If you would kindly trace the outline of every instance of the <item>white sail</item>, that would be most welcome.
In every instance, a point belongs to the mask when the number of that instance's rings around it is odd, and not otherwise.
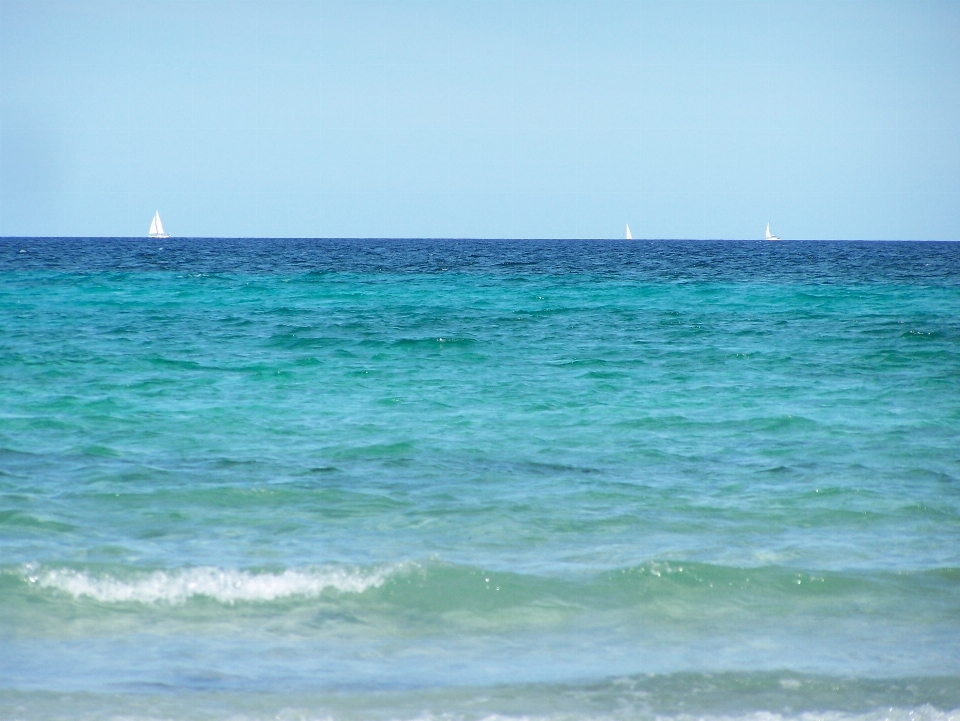
[[[632,240],[633,238],[628,223],[626,226],[624,238],[626,240]]]
[[[155,214],[150,226],[149,236],[153,238],[165,238],[170,237],[165,233],[158,210]]]
[[[768,221],[766,228],[765,235],[765,240],[779,240],[779,237],[772,235],[770,229],[770,225]]]

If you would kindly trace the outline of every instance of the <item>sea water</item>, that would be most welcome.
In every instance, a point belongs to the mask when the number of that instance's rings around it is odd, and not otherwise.
[[[0,240],[0,717],[7,719],[485,719],[960,719],[960,244],[924,243],[122,239],[6,239]]]

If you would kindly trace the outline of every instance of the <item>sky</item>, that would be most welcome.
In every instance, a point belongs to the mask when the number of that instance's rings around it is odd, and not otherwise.
[[[0,236],[145,236],[155,209],[173,236],[617,238],[628,222],[635,238],[760,238],[767,222],[784,239],[960,239],[960,2],[646,0],[618,1],[228,2],[223,0],[70,2],[0,0]]]

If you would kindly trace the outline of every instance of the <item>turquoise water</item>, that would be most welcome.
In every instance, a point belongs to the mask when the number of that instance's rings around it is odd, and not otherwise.
[[[960,719],[960,245],[933,243],[215,240],[63,239],[0,239],[0,718],[482,719],[487,718],[789,718]]]

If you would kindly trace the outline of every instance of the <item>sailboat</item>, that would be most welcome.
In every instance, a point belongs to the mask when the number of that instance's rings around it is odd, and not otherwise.
[[[149,231],[149,237],[154,238],[169,238],[170,236],[165,233],[158,210],[152,220]]]
[[[769,221],[766,227],[765,236],[765,240],[770,241],[776,241],[780,240],[780,238],[771,234]]]
[[[625,241],[626,240],[632,240],[633,238],[628,224],[627,223],[624,236]]]

